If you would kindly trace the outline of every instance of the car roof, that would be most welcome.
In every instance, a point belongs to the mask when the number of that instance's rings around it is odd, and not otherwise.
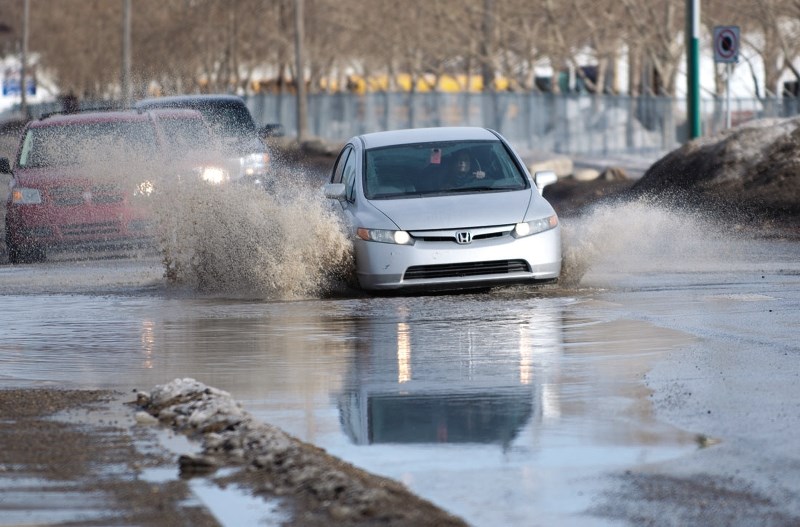
[[[113,111],[87,111],[83,112],[46,115],[29,123],[29,127],[36,127],[82,123],[106,122],[121,121],[144,121],[150,118],[145,114],[129,110],[115,110]]]
[[[152,107],[181,106],[190,106],[194,103],[201,103],[218,102],[242,104],[244,103],[243,99],[238,96],[230,94],[196,94],[194,95],[184,95],[161,97],[154,97],[140,100],[135,103],[135,107],[139,108]]]
[[[478,127],[432,127],[426,128],[404,129],[369,133],[358,136],[363,142],[365,148],[370,149],[394,145],[418,143],[467,140],[499,140],[498,136],[492,131],[486,128]]]
[[[149,108],[151,109],[139,110],[140,113],[149,113],[157,117],[184,118],[195,118],[202,119],[203,117],[202,113],[196,109],[188,108]]]
[[[29,127],[33,128],[64,125],[109,122],[118,122],[145,121],[149,120],[151,114],[157,117],[180,118],[198,118],[202,119],[202,115],[199,111],[190,109],[151,109],[144,111],[132,110],[110,110],[85,111],[74,113],[63,113],[46,115],[29,123]]]

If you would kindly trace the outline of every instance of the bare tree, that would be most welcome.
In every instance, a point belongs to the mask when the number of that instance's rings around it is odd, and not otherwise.
[[[294,71],[293,0],[138,0],[132,3],[132,79],[134,94],[212,91],[241,92],[253,89],[284,89],[286,82],[306,81],[310,91],[346,88],[351,72],[365,78],[386,79],[380,86],[396,90],[400,73],[410,77],[410,88],[440,89],[443,74],[466,79],[462,89],[470,88],[469,78],[482,76],[485,89],[495,86],[494,78],[502,78],[515,90],[536,90],[537,67],[548,66],[553,70],[552,90],[559,91],[559,75],[567,71],[595,93],[621,88],[612,78],[618,57],[627,58],[629,67],[629,92],[675,96],[677,75],[685,54],[685,0],[541,0],[407,0],[400,2],[385,0],[305,0],[305,72]],[[106,0],[30,0],[30,50],[63,90],[90,97],[110,97],[120,94],[122,2]],[[749,64],[754,79],[763,75],[766,95],[779,94],[778,80],[789,70],[800,78],[793,61],[800,53],[800,0],[704,0],[703,20],[708,37],[714,25],[740,24],[745,45],[763,62],[763,71],[756,71],[755,61]],[[0,0],[0,53],[19,53],[21,9],[20,0]],[[716,67],[717,93],[721,93],[722,70]],[[272,79],[269,84],[254,82],[266,77]]]
[[[645,74],[642,80],[640,91],[658,95],[675,96],[676,80],[679,66],[685,52],[685,40],[682,36],[685,31],[685,0],[668,0],[656,3],[645,0],[622,0],[628,20],[631,24],[631,37],[628,42],[636,51],[641,61],[642,70]]]

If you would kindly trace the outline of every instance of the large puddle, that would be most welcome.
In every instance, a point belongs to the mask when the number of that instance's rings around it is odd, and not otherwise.
[[[614,307],[585,297],[548,296],[511,289],[488,294],[397,298],[368,298],[263,302],[203,299],[149,294],[146,288],[135,295],[8,295],[4,297],[6,332],[0,347],[0,381],[5,385],[52,384],[146,390],[177,377],[190,377],[230,392],[256,416],[365,469],[405,482],[412,490],[476,525],[523,525],[530,516],[554,522],[586,509],[600,474],[629,466],[674,458],[697,448],[693,435],[656,422],[642,378],[652,364],[666,352],[690,343],[686,335],[614,316]]]
[[[614,305],[597,299],[623,299],[625,290],[654,292],[637,298],[650,309],[671,313],[690,287],[700,311],[712,300],[751,298],[752,262],[762,262],[762,248],[728,239],[708,224],[643,204],[598,210],[574,225],[566,221],[565,288],[539,291],[513,287],[485,294],[387,298],[313,298],[326,288],[325,264],[346,261],[347,252],[336,232],[319,234],[327,213],[314,199],[301,207],[262,217],[246,207],[229,216],[238,227],[206,217],[219,228],[202,241],[196,223],[176,223],[171,263],[178,284],[166,284],[161,258],[49,262],[31,267],[0,267],[0,290],[3,294],[4,330],[0,345],[0,381],[4,386],[47,385],[147,390],[178,377],[189,377],[232,393],[252,414],[365,469],[405,482],[412,490],[477,526],[546,524],[597,525],[599,519],[580,516],[603,487],[603,475],[643,464],[675,459],[699,448],[694,432],[675,429],[655,419],[644,377],[667,353],[692,345],[693,337],[636,319],[636,304]],[[285,239],[327,239],[328,244],[298,243],[293,254],[275,252],[231,253],[229,244],[243,244],[227,233],[261,232],[260,247],[285,246]],[[771,270],[780,275],[784,261],[773,261]],[[309,273],[322,278],[299,288]],[[266,196],[258,206],[266,210],[273,205]],[[617,294],[604,294],[599,288],[612,288]]]

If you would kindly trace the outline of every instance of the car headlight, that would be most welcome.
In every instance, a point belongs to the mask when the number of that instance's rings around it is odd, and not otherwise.
[[[241,176],[249,176],[249,177],[261,175],[265,173],[269,164],[269,155],[266,153],[253,153],[239,158],[240,170]]]
[[[361,240],[402,245],[413,245],[414,241],[407,231],[402,231],[375,229],[358,228],[357,231],[357,235]]]
[[[147,196],[151,195],[154,191],[155,187],[151,181],[144,181],[139,183],[134,190],[134,196]]]
[[[13,188],[11,192],[12,202],[14,204],[26,205],[31,204],[42,204],[41,194],[38,189],[19,187],[21,188]]]
[[[513,235],[518,238],[520,238],[536,234],[555,228],[558,224],[558,220],[557,215],[554,215],[544,218],[533,220],[527,222],[517,223],[513,231]]]
[[[214,166],[205,166],[196,169],[201,179],[208,183],[216,185],[227,182],[231,177],[228,172],[222,168]]]

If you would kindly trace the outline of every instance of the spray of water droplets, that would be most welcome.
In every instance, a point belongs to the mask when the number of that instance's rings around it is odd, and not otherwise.
[[[600,204],[581,217],[565,219],[562,223],[563,267],[560,283],[567,287],[578,286],[585,275],[595,266],[604,265],[618,272],[687,272],[717,268],[742,249],[743,240],[711,217],[685,211],[650,197],[643,197],[632,201]]]
[[[318,189],[300,182],[301,178],[294,174],[298,181],[290,181],[292,173],[284,172],[276,186],[280,191],[269,193],[258,187],[238,184],[215,186],[205,184],[173,182],[153,196],[166,277],[172,282],[187,285],[205,293],[284,299],[321,295],[347,276],[352,269],[352,248],[338,217]]]

